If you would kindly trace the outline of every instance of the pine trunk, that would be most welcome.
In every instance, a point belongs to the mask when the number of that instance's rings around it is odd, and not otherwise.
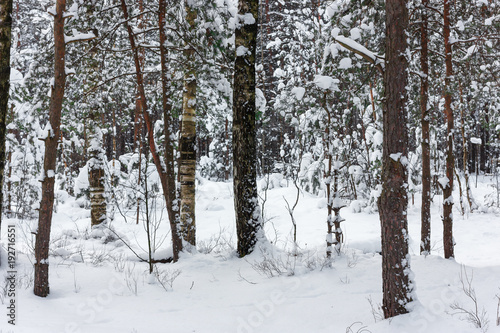
[[[55,73],[54,84],[51,91],[51,98],[49,112],[49,122],[50,126],[45,140],[45,149],[44,164],[42,186],[42,197],[40,206],[38,228],[36,233],[35,254],[35,267],[34,294],[41,297],[46,297],[49,293],[49,266],[48,257],[49,253],[50,233],[54,200],[54,190],[57,150],[58,141],[60,136],[60,124],[66,77],[65,66],[64,18],[63,17],[67,0],[57,0],[56,5],[56,14],[54,18],[55,64]]]
[[[180,137],[180,159],[179,163],[180,179],[180,194],[181,200],[180,213],[180,217],[183,240],[192,247],[196,247],[195,201],[195,182],[196,160],[196,94],[197,84],[196,75],[194,67],[194,48],[187,42],[184,51],[184,75],[183,108],[182,121]],[[189,34],[195,33],[195,21],[197,17],[196,9],[185,1],[186,19],[189,26],[188,30]]]
[[[385,87],[385,107],[383,115],[383,141],[382,192],[378,203],[381,222],[382,240],[383,309],[385,318],[391,317],[409,312],[406,306],[411,301],[412,285],[409,277],[410,269],[408,250],[407,205],[408,204],[407,189],[408,179],[405,164],[407,160],[408,146],[408,136],[406,120],[407,73],[408,69],[407,50],[407,39],[408,15],[407,2],[403,0],[386,0],[386,65],[384,81]]]
[[[164,120],[165,142],[165,169],[166,185],[167,191],[165,195],[166,199],[167,212],[169,219],[172,228],[178,228],[180,223],[176,185],[175,170],[175,160],[173,135],[175,135],[174,122],[172,114],[172,106],[170,102],[170,96],[168,84],[168,61],[167,63],[168,52],[166,46],[166,23],[165,19],[166,11],[166,0],[159,1],[160,55],[161,60],[162,96],[162,104]],[[182,242],[180,237],[173,237],[173,245],[174,261],[178,261],[178,254],[182,248]],[[180,235],[180,230],[176,229],[175,235]]]
[[[236,55],[233,90],[233,177],[238,245],[237,244],[238,253],[242,257],[252,252],[259,238],[263,236],[262,223],[257,191],[256,176],[257,157],[256,152],[256,105],[255,101],[256,77],[255,73],[256,47],[258,28],[258,0],[239,0],[238,12],[239,22],[235,34]]]
[[[325,157],[328,162],[325,177],[326,192],[327,202],[327,230],[326,243],[327,247],[326,254],[327,258],[331,258],[331,255],[333,251],[334,242],[333,238],[334,224],[333,210],[332,203],[333,201],[331,187],[332,176],[333,158],[331,154],[331,149],[330,144],[333,140],[331,137],[330,132],[331,124],[332,126],[331,114],[329,110],[326,105],[326,92],[325,94],[324,101],[325,105],[324,106],[327,113],[327,126],[325,130]]]
[[[447,127],[447,144],[446,167],[446,175],[448,182],[443,189],[443,238],[444,258],[450,258],[454,257],[454,244],[452,228],[453,228],[453,214],[452,216],[453,201],[452,190],[453,192],[454,154],[453,150],[454,124],[454,117],[452,109],[452,101],[451,82],[453,73],[452,66],[452,46],[450,42],[450,0],[445,0],[443,13],[444,23],[443,30],[445,49],[445,64],[446,68],[445,87],[445,106],[444,104]]]
[[[12,0],[0,0],[0,232],[1,230],[2,218],[3,192],[4,172],[6,157],[6,150],[5,146],[6,136],[6,119],[8,111],[9,90],[10,84],[10,56],[11,38],[12,16]]]
[[[430,254],[431,247],[430,243],[431,237],[431,215],[430,211],[431,203],[431,180],[430,157],[430,109],[428,105],[429,79],[428,50],[428,29],[427,0],[422,0],[421,35],[421,52],[420,56],[421,68],[420,105],[421,111],[422,141],[422,197],[421,220],[421,236],[420,253],[424,255]]]

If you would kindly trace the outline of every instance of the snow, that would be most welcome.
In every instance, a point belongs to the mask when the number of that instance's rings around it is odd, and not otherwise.
[[[76,73],[75,69],[69,68],[66,67],[65,70],[65,74],[68,75],[75,75]]]
[[[365,47],[354,40],[340,35],[337,36],[333,38],[338,42],[343,44],[351,48],[373,60],[376,64],[381,65],[382,67],[384,66],[384,62],[380,60],[381,58],[380,56],[370,51]]]
[[[240,20],[246,25],[250,25],[255,24],[256,20],[255,19],[251,13],[245,13],[244,15],[240,15]]]
[[[263,113],[265,112],[267,101],[266,101],[264,93],[258,88],[256,88],[256,109]]]
[[[56,6],[57,5],[54,5],[50,7],[47,10],[47,11],[50,15],[55,16],[57,15]]]
[[[341,59],[341,61],[339,63],[339,68],[342,69],[348,69],[352,67],[352,62],[351,58],[346,57],[346,58]]]
[[[408,210],[408,228],[412,270],[417,288],[412,313],[387,320],[375,319],[382,296],[380,245],[380,224],[377,214],[357,213],[344,209],[341,215],[347,220],[342,226],[346,241],[340,256],[334,256],[331,268],[325,265],[326,210],[324,204],[325,198],[302,194],[295,212],[298,230],[298,256],[291,255],[291,224],[284,200],[293,201],[296,194],[293,184],[286,188],[286,180],[268,191],[264,214],[266,218],[265,231],[270,244],[264,245],[243,260],[235,255],[235,234],[232,183],[203,180],[197,188],[197,224],[198,254],[183,254],[177,264],[156,264],[158,277],[149,275],[147,264],[138,261],[119,240],[111,240],[106,229],[91,231],[88,210],[79,206],[72,197],[58,207],[54,215],[50,256],[50,295],[44,299],[33,296],[30,279],[33,273],[29,229],[37,221],[5,219],[5,225],[17,223],[18,318],[15,333],[90,332],[133,332],[150,333],[163,332],[167,326],[170,332],[287,332],[292,333],[315,332],[358,332],[387,333],[454,332],[471,333],[480,332],[459,315],[452,315],[451,303],[458,302],[471,310],[472,305],[463,292],[459,276],[464,269],[474,276],[473,282],[480,308],[484,307],[490,320],[489,333],[499,333],[500,327],[495,325],[500,269],[500,256],[494,255],[500,251],[500,219],[492,213],[474,213],[465,218],[455,213],[454,229],[456,261],[443,259],[441,213],[442,197],[436,196],[432,205],[431,255],[418,256],[420,241],[420,197]],[[135,222],[129,224],[118,214],[111,226],[137,251],[147,243],[142,223],[136,225],[134,211],[125,213]],[[257,267],[264,261],[283,264],[281,273],[270,277]],[[476,197],[480,198],[490,190],[491,177],[480,177]],[[163,258],[171,254],[168,238],[155,253],[155,258]],[[162,223],[158,235],[169,235],[168,223]],[[0,327],[9,331],[4,314]],[[7,228],[2,228],[3,238]]]
[[[481,145],[482,143],[482,142],[481,138],[471,137],[470,142],[471,140],[472,145],[473,144]]]
[[[448,177],[444,176],[438,179],[438,181],[442,188],[444,188],[448,187],[449,181]]]
[[[238,48],[236,50],[236,56],[244,56],[248,54],[249,53],[249,49],[243,46],[238,46]]]
[[[350,30],[350,37],[352,40],[356,40],[361,38],[361,32],[359,28],[354,28]]]
[[[314,79],[314,82],[316,85],[318,87],[325,90],[338,90],[337,85],[340,81],[338,79],[334,79],[330,76],[316,75]]]
[[[496,15],[498,16],[494,16],[486,19],[485,20],[484,22],[485,26],[490,26],[492,25],[494,20],[496,20],[500,18],[500,15]]]
[[[305,88],[301,87],[293,87],[291,91],[295,96],[297,100],[302,100],[304,96],[305,92]]]
[[[402,153],[397,153],[395,154],[390,154],[389,157],[395,161],[398,162],[401,157]]]
[[[72,29],[73,36],[71,36],[65,35],[64,38],[66,44],[74,42],[82,41],[92,39],[97,37],[92,33],[81,33],[76,30],[77,29]]]

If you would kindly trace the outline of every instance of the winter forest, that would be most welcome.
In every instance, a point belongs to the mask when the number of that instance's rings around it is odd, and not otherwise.
[[[0,0],[0,305],[0,332],[113,332],[248,332],[337,332],[341,333],[500,332],[500,1],[491,0]]]

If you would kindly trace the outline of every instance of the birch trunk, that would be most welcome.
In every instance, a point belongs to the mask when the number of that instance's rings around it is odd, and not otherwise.
[[[188,41],[185,45],[184,52],[184,79],[183,102],[183,109],[180,138],[180,159],[179,163],[180,179],[180,195],[181,199],[180,208],[180,218],[183,240],[191,247],[196,247],[195,200],[195,182],[196,160],[196,96],[197,84],[196,73],[194,67],[194,53],[195,51]],[[185,1],[186,19],[188,26],[188,34],[191,36],[196,33],[195,22],[197,15],[196,8],[189,4],[190,1]]]

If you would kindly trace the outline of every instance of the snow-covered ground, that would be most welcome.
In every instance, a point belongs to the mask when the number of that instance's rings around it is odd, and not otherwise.
[[[50,296],[44,299],[33,295],[33,236],[30,231],[35,221],[3,220],[2,241],[6,239],[7,225],[17,223],[17,270],[16,327],[8,324],[7,307],[10,298],[1,293],[0,332],[32,333],[87,332],[98,333],[122,332],[127,333],[180,332],[218,333],[233,332],[285,332],[289,333],[350,332],[410,333],[482,332],[466,320],[466,316],[451,308],[452,303],[474,312],[475,304],[465,295],[460,278],[467,274],[476,295],[479,313],[486,312],[484,317],[489,320],[488,332],[500,332],[500,326],[496,325],[500,291],[500,217],[493,212],[476,212],[461,217],[457,197],[454,205],[456,252],[456,261],[442,259],[441,197],[434,197],[432,220],[432,255],[425,257],[419,255],[420,223],[420,197],[415,195],[415,206],[410,203],[408,215],[411,240],[412,267],[415,277],[417,300],[411,313],[388,320],[381,320],[380,304],[382,297],[381,285],[380,225],[377,213],[355,213],[348,207],[341,210],[346,243],[342,255],[335,258],[331,268],[325,265],[326,199],[302,193],[294,215],[297,222],[298,256],[292,255],[292,225],[284,198],[293,203],[295,196],[295,187],[279,187],[268,190],[264,210],[268,243],[243,260],[235,256],[235,233],[232,188],[231,183],[217,183],[204,180],[197,189],[197,235],[199,254],[185,254],[177,264],[157,264],[156,278],[149,276],[147,264],[139,261],[121,241],[112,238],[109,231],[90,231],[90,214],[69,197],[59,206],[53,220],[50,266]],[[140,255],[145,253],[146,237],[142,220],[137,225],[133,211],[127,221],[117,212],[111,226]],[[162,222],[156,236],[168,238],[159,248],[157,256],[167,253],[170,241],[168,223]],[[473,192],[480,203],[484,195],[495,190],[487,185],[493,180],[485,176]]]

